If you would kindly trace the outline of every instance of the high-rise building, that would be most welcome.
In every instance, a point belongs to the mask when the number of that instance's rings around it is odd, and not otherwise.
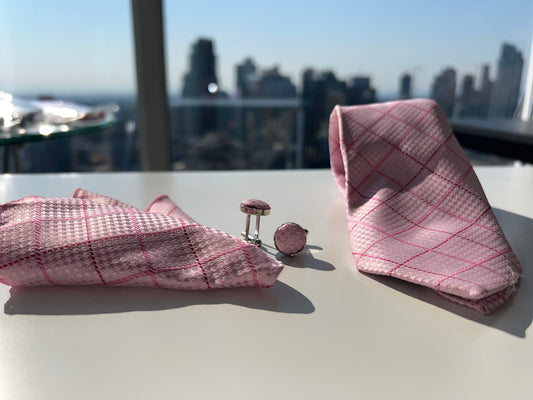
[[[478,116],[481,118],[487,118],[489,113],[489,109],[493,83],[490,79],[490,67],[488,64],[484,64],[482,68],[481,86],[478,93],[478,103],[479,111]]]
[[[435,100],[442,108],[447,116],[452,117],[453,113],[455,101],[456,79],[456,71],[452,68],[447,68],[436,77],[433,83],[431,91],[431,98]]]
[[[306,69],[303,74],[302,97],[304,108],[304,130],[305,134],[304,145],[305,167],[329,167],[328,134],[329,117],[335,105],[358,105],[376,102],[376,91],[371,85],[371,79],[367,76],[355,76],[348,86],[345,81],[337,79],[333,71],[325,71],[321,73],[316,73],[311,69]]]
[[[237,85],[237,89],[240,96],[244,97],[248,97],[252,95],[255,90],[257,83],[257,69],[255,64],[249,57],[242,62],[244,63],[236,65]]]
[[[224,96],[219,90],[216,73],[216,61],[213,40],[200,38],[192,46],[189,71],[185,74],[182,95],[184,99],[193,99],[199,101],[208,101],[212,98]],[[191,148],[207,134],[215,133],[219,126],[219,121],[224,112],[209,104],[196,104],[178,109],[173,117],[175,129],[172,133],[173,154],[179,154],[186,149]]]
[[[288,77],[281,75],[277,67],[270,69],[264,70],[257,82],[257,97],[272,97],[277,98],[296,97],[296,88],[295,86]]]
[[[328,133],[328,127],[329,117],[335,105],[347,105],[347,86],[345,82],[338,79],[332,71],[326,71],[321,73],[317,73],[311,69],[306,69],[303,74],[302,98],[304,109],[304,158],[306,167],[319,167],[323,168],[329,166]]]
[[[370,84],[370,77],[364,76],[357,76],[352,79],[352,85],[348,87],[347,96],[347,100],[349,104],[353,105],[357,105],[374,103],[376,100],[376,92],[374,88]]]
[[[489,113],[489,117],[494,118],[512,118],[517,107],[523,66],[523,57],[521,52],[514,46],[504,42],[501,49],[501,53],[498,62],[497,76],[493,86],[490,103]]]
[[[412,98],[412,78],[410,74],[405,73],[400,77],[399,84],[399,99],[403,100]]]
[[[463,78],[461,90],[461,97],[462,101],[469,103],[473,98],[474,96],[474,75],[470,74],[466,74]]]
[[[289,97],[293,98],[297,96],[296,88],[289,77],[283,76],[279,71],[278,67],[274,67],[270,69],[266,69],[259,73],[255,64],[250,58],[246,58],[243,63],[236,66],[237,84],[237,90],[241,97],[281,98]]]
[[[463,77],[461,88],[461,92],[459,96],[455,112],[458,117],[470,117],[477,116],[478,112],[477,107],[478,94],[474,87],[474,75],[468,74]]]
[[[190,60],[190,67],[189,72],[184,76],[183,97],[209,97],[217,94],[218,90],[218,85],[216,73],[216,59],[214,53],[212,40],[201,38],[193,45]]]

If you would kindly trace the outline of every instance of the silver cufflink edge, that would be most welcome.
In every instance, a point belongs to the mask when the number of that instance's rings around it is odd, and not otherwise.
[[[255,199],[247,199],[242,201],[240,205],[240,209],[243,213],[247,214],[246,220],[245,229],[241,234],[244,240],[257,246],[261,246],[262,242],[259,238],[260,217],[269,215],[271,210],[270,206],[265,202],[261,200]],[[250,234],[250,224],[252,215],[256,216],[256,220],[254,234]]]

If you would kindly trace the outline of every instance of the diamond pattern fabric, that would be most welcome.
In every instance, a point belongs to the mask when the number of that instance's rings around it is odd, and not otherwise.
[[[248,286],[255,287],[269,287],[274,284],[283,267],[281,263],[271,258],[257,247],[231,235],[197,223],[177,206],[166,196],[157,197],[145,212],[114,199],[78,188],[72,198],[57,198],[27,197],[0,205],[0,282],[11,286],[64,285],[150,286],[174,289],[209,289]]]
[[[346,200],[348,228],[355,265],[360,271],[394,277],[432,288],[448,299],[487,314],[505,302],[515,291],[521,268],[494,215],[472,166],[455,138],[443,112],[437,104],[430,100],[417,99],[360,106],[344,107],[336,106],[331,115],[329,133],[331,168],[337,185]]]

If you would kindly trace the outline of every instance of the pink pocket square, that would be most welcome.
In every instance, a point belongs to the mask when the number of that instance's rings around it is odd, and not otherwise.
[[[331,167],[337,185],[345,197],[350,240],[356,267],[361,271],[394,277],[429,287],[451,300],[488,314],[508,299],[515,290],[521,268],[496,219],[472,167],[454,136],[443,112],[435,102],[428,100],[411,100],[352,107],[336,107],[331,114],[329,139]]]
[[[56,198],[28,197],[0,205],[0,282],[12,286],[61,285],[150,286],[175,289],[210,289],[247,286],[258,287],[271,287],[284,267],[255,246],[228,234],[197,223],[177,206],[166,196],[159,197],[144,211],[108,197],[78,189],[72,198]]]

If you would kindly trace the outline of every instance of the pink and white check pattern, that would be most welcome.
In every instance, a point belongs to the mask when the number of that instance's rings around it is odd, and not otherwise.
[[[495,217],[472,167],[456,139],[441,108],[432,100],[410,100],[352,107],[335,107],[331,115],[329,136],[331,167],[337,185],[346,199],[348,227],[355,264],[360,271],[394,277],[432,288],[449,299],[487,314],[504,302],[515,291],[521,268]]]
[[[228,234],[197,223],[177,206],[166,196],[160,196],[144,211],[108,197],[78,189],[72,198],[56,198],[28,197],[0,205],[0,282],[11,286],[64,285],[150,286],[175,289],[209,289],[246,286],[259,287],[271,287],[284,266],[255,246]]]

